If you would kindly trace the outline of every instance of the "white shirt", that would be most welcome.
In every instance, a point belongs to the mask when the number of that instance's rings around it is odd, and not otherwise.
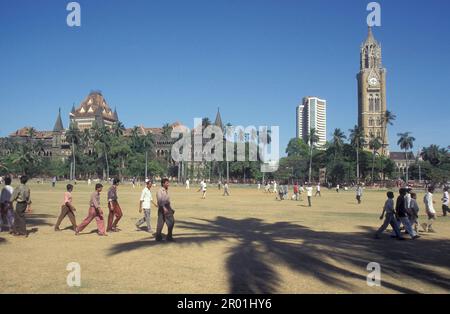
[[[151,209],[151,201],[153,200],[151,192],[146,186],[141,193],[141,198],[139,199],[143,202],[142,204],[142,208],[145,209]]]
[[[206,191],[207,186],[205,182],[201,182],[201,189],[202,191]]]
[[[446,192],[444,192],[443,199],[442,198],[443,205],[448,206],[449,206],[449,195],[448,191]]]
[[[408,192],[405,196],[405,202],[406,208],[411,208],[411,194],[409,193]]]
[[[425,195],[424,199],[425,207],[427,211],[433,214],[437,213],[436,212],[433,205],[433,194],[429,192]]]
[[[307,196],[311,196],[312,198],[313,188],[312,187],[308,187],[306,188],[307,194]]]
[[[320,185],[319,185],[317,185],[317,191],[319,191],[320,193],[321,187]]]

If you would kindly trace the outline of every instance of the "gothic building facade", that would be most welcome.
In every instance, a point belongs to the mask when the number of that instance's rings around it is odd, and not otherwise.
[[[384,121],[387,109],[386,92],[386,70],[383,66],[382,61],[382,53],[381,44],[375,39],[371,28],[369,27],[368,37],[365,42],[361,45],[360,52],[360,71],[357,76],[358,86],[358,124],[364,133],[365,143],[365,149],[369,149],[368,143],[374,138],[378,138],[384,147],[384,149],[380,149],[379,153],[383,152],[387,157],[389,154],[388,147],[389,147],[387,127]]]

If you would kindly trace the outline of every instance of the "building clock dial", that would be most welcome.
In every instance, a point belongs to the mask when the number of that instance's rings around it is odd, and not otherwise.
[[[373,77],[369,79],[369,85],[372,86],[376,86],[378,83],[378,79],[374,77]]]

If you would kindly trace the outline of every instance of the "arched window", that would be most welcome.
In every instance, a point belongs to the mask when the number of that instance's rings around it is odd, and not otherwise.
[[[370,118],[369,121],[369,125],[370,127],[374,126],[374,124],[373,126],[374,122],[373,118]]]
[[[374,112],[374,99],[372,94],[370,94],[369,97],[369,112]]]
[[[379,95],[376,95],[374,102],[375,102],[375,111],[377,112],[381,111],[380,100]]]

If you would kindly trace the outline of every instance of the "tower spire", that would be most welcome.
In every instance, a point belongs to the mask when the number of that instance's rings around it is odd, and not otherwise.
[[[53,130],[53,132],[60,132],[64,130],[64,129],[61,116],[61,108],[59,108],[58,114]]]
[[[215,122],[214,124],[222,129],[223,129],[223,125],[221,116],[220,111],[220,107],[218,107],[217,113],[216,117]]]

